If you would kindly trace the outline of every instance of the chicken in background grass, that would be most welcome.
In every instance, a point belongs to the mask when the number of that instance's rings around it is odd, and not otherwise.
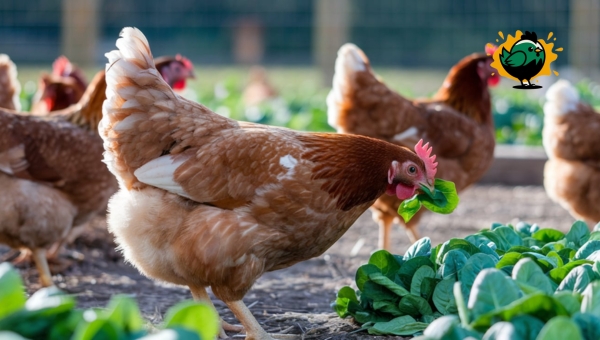
[[[87,80],[82,70],[78,67],[70,62],[68,58],[63,55],[56,59],[53,64],[52,69],[52,75],[59,77],[68,78],[73,79],[77,86],[85,92],[87,88],[88,84]],[[77,100],[75,103],[71,103],[73,104],[77,103]]]
[[[357,134],[381,139],[398,145],[409,146],[422,139],[434,148],[437,156],[439,178],[454,182],[457,190],[461,191],[481,178],[493,161],[495,142],[490,96],[488,85],[498,84],[499,76],[491,66],[493,46],[486,46],[486,54],[472,54],[464,58],[450,70],[442,86],[431,100],[410,100],[399,95],[376,77],[365,54],[354,44],[346,44],[340,48],[336,62],[333,87],[327,98],[329,124],[340,133]],[[390,232],[394,221],[401,223],[397,210],[402,201],[392,196],[381,196],[372,207],[373,219],[380,225],[379,248],[390,250]],[[414,243],[419,238],[417,229],[422,210],[405,225],[410,241]]]
[[[162,76],[166,83],[175,91],[182,91],[186,88],[187,78],[195,79],[194,67],[191,61],[187,58],[178,54],[175,56],[165,56],[159,57],[154,60],[156,68]]]
[[[120,190],[109,202],[108,226],[128,261],[148,277],[189,287],[195,299],[210,302],[206,289],[209,285],[217,297],[224,301],[243,325],[247,339],[271,339],[241,300],[262,273],[288,267],[321,254],[340,238],[361,214],[380,196],[388,192],[405,199],[423,185],[433,189],[433,179],[427,171],[434,162],[429,158],[423,159],[406,148],[363,136],[304,132],[232,120],[214,113],[205,107],[175,95],[155,69],[149,45],[141,31],[126,27],[117,41],[118,49],[107,54],[107,96],[99,129],[104,142],[106,163],[119,182]],[[223,330],[242,331],[241,327],[222,322],[221,336],[226,336]]]
[[[51,74],[42,73],[38,82],[38,88],[32,100],[31,113],[38,115],[45,115],[51,112],[61,110],[79,102],[87,88],[87,81],[81,69],[74,65],[65,56],[61,56],[54,61]]]
[[[266,71],[263,67],[257,66],[253,66],[249,72],[248,84],[244,87],[243,97],[245,107],[258,105],[267,100],[277,97],[278,93],[269,82]]]
[[[549,197],[571,213],[574,218],[585,220],[590,228],[600,221],[600,159],[600,115],[589,105],[580,101],[578,91],[566,80],[559,80],[547,90],[544,111],[543,144],[549,159],[546,163],[544,173],[544,186]]]
[[[94,79],[79,103],[64,110],[59,117],[40,117],[0,109],[0,186],[2,190],[0,197],[0,242],[14,248],[31,251],[36,265],[40,273],[40,281],[44,286],[53,285],[46,257],[46,250],[53,245],[57,251],[73,226],[81,225],[100,212],[105,210],[108,199],[117,189],[117,182],[102,161],[103,146],[97,130],[98,123],[101,118],[101,109],[105,96],[106,83],[103,70]],[[22,258],[26,257],[28,251],[22,251]]]
[[[52,115],[61,114],[58,111],[66,108],[78,102],[85,91],[87,87],[85,78],[82,71],[71,63],[66,57],[60,56],[53,64],[53,71],[51,75],[45,74],[42,75],[38,86],[38,90],[33,101],[31,112],[37,115]],[[185,91],[187,78],[194,78],[193,65],[188,59],[179,55],[173,56],[167,56],[156,58],[157,67],[165,80],[172,88],[178,91]]]
[[[17,78],[17,70],[16,66],[6,54],[0,54],[0,108],[3,108],[16,111],[21,111],[21,105],[19,97],[21,90],[21,85]]]

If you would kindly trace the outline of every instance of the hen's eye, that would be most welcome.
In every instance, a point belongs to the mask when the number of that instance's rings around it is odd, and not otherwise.
[[[414,166],[410,166],[408,169],[409,173],[411,174],[415,174],[416,172],[416,167]]]
[[[529,47],[529,51],[533,51],[533,47]]]

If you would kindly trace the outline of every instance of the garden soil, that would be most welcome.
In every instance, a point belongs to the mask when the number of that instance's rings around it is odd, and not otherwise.
[[[321,256],[285,269],[266,274],[257,281],[244,300],[258,320],[269,333],[296,334],[298,339],[405,339],[401,337],[371,337],[350,319],[341,319],[332,311],[330,304],[335,298],[336,291],[344,285],[353,285],[355,270],[368,260],[370,253],[377,249],[378,227],[368,210],[333,247]],[[106,228],[105,217],[98,217],[87,226],[85,232],[61,254],[59,263],[52,266],[58,273],[53,276],[55,283],[63,290],[76,296],[79,308],[103,307],[114,294],[128,294],[137,299],[144,317],[154,325],[160,324],[167,309],[178,302],[191,298],[188,288],[153,281],[146,278],[130,265],[124,262]],[[556,228],[566,232],[574,221],[566,211],[547,197],[542,187],[475,186],[461,194],[461,203],[452,215],[427,214],[420,223],[419,231],[421,235],[430,237],[434,246],[453,237],[463,237],[480,229],[489,227],[492,222],[514,223],[520,220],[538,224],[543,228]],[[17,265],[24,278],[29,294],[40,288],[37,272],[32,264],[25,263]],[[410,244],[402,227],[395,226],[392,234],[394,253],[403,254]],[[225,305],[211,294],[217,310],[230,323],[238,323]],[[8,248],[0,245],[0,259],[14,257]],[[229,334],[232,339],[243,338],[243,335]]]

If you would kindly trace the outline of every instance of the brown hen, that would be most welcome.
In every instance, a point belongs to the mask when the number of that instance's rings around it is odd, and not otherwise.
[[[194,298],[210,302],[205,289],[210,286],[215,295],[226,303],[244,326],[248,339],[270,339],[261,327],[241,300],[256,279],[266,272],[286,267],[321,254],[334,243],[377,198],[386,192],[413,192],[422,184],[431,187],[433,179],[426,172],[431,160],[423,160],[408,149],[367,137],[318,133],[314,134],[232,120],[214,113],[205,107],[178,96],[167,86],[155,67],[147,40],[139,30],[125,27],[117,44],[120,49],[107,54],[107,99],[103,107],[104,115],[99,127],[105,148],[105,161],[119,181],[120,190],[109,202],[108,224],[127,260],[149,277],[190,287]],[[225,329],[233,329],[231,325],[223,324]]]
[[[557,202],[569,212],[575,218],[585,220],[590,227],[600,221],[600,165],[600,115],[589,105],[580,101],[578,91],[566,80],[560,80],[549,88],[546,94],[547,101],[544,106],[545,116],[543,134],[543,143],[549,159],[545,165],[544,176],[544,186],[550,198]]]
[[[52,245],[63,241],[73,226],[82,225],[97,213],[105,209],[108,199],[116,190],[116,181],[102,162],[102,141],[98,135],[97,126],[101,116],[101,106],[105,97],[106,84],[103,70],[95,78],[80,103],[65,110],[61,117],[39,117],[0,110],[0,186],[2,190],[0,197],[0,242],[12,247],[31,250],[43,285],[51,285],[52,281],[46,259],[46,249]]]
[[[278,96],[278,94],[269,81],[266,70],[262,67],[258,66],[254,66],[250,69],[248,82],[243,91],[243,95],[242,96],[245,106],[255,106]]]
[[[52,74],[43,73],[38,82],[38,88],[32,100],[31,113],[38,115],[56,114],[55,111],[64,109],[79,102],[87,88],[87,82],[82,70],[72,63],[65,56],[61,56],[54,61],[52,68]]]
[[[411,100],[403,97],[391,89],[374,75],[365,53],[353,44],[345,44],[338,52],[332,90],[327,99],[329,124],[340,133],[357,134],[381,139],[398,145],[409,146],[421,139],[430,144],[436,152],[438,163],[438,177],[455,182],[458,192],[480,179],[492,163],[495,141],[488,83],[497,83],[498,75],[492,75],[495,70],[490,67],[492,58],[484,54],[473,54],[464,58],[451,69],[442,86],[431,100]],[[422,210],[408,224],[401,221],[397,211],[401,201],[393,196],[383,196],[372,205],[373,219],[380,225],[379,248],[390,250],[390,238],[391,226],[395,222],[404,224],[411,242],[415,242],[419,238],[417,229]]]

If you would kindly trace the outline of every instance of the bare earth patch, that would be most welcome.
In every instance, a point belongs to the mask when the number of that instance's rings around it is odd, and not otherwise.
[[[341,320],[329,306],[339,288],[345,285],[353,285],[355,270],[367,261],[370,253],[376,249],[378,233],[378,228],[367,211],[334,246],[321,256],[286,269],[269,273],[259,279],[244,300],[267,332],[297,334],[299,339],[405,339],[401,337],[375,337],[362,332],[348,334],[360,328],[351,319]],[[93,221],[84,234],[69,248],[81,253],[85,258],[81,261],[74,260],[66,254],[62,255],[63,260],[72,262],[69,268],[52,277],[61,289],[77,296],[78,308],[103,307],[113,294],[129,294],[134,296],[138,302],[145,318],[153,324],[160,323],[167,308],[182,300],[192,298],[187,288],[152,281],[139,274],[137,270],[123,261],[106,229],[105,218],[99,217]],[[556,228],[566,232],[574,220],[567,212],[548,198],[542,187],[475,186],[461,195],[461,202],[455,212],[449,216],[429,214],[423,218],[419,230],[422,236],[429,236],[434,246],[453,237],[463,237],[480,229],[489,227],[492,222],[514,222],[521,220],[538,224],[544,228]],[[37,272],[32,264],[19,265],[30,294],[39,288]],[[397,226],[393,231],[394,253],[403,254],[410,244],[403,230]],[[221,301],[214,299],[218,311],[228,322],[238,324],[232,314]],[[0,258],[6,257],[9,252],[8,248],[0,245]],[[233,338],[244,337],[230,333]],[[356,255],[350,256],[354,248]]]

